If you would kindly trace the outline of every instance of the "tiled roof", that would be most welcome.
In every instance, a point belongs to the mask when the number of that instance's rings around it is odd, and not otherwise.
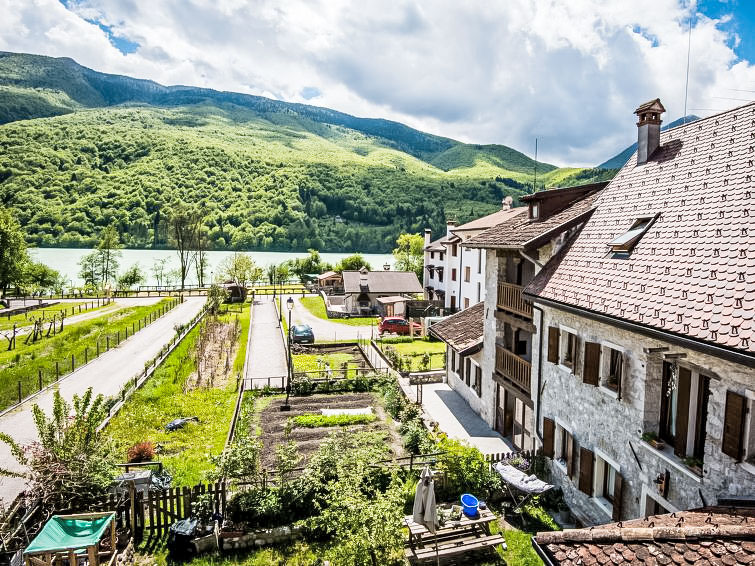
[[[428,244],[424,249],[426,251],[440,251],[444,253],[445,249],[442,244],[447,240],[447,236],[443,236],[443,237],[436,240]]]
[[[724,511],[721,507],[695,511],[688,511],[656,516],[586,529],[573,529],[554,532],[538,533],[534,541],[547,555],[555,566],[619,566],[623,564],[684,566],[688,565],[743,566],[755,564],[755,509],[730,511]]]
[[[500,249],[515,248],[513,249],[525,248],[536,243],[540,240],[562,231],[569,226],[583,221],[592,211],[599,192],[595,192],[572,203],[560,212],[553,215],[542,221],[533,222],[527,217],[518,217],[511,221],[500,224],[481,233],[465,242],[465,246],[475,248]]]
[[[466,309],[432,325],[429,330],[430,333],[448,344],[455,350],[461,353],[481,345],[483,340],[484,320],[484,302],[480,302]]]
[[[392,295],[405,293],[410,294],[423,293],[423,288],[414,272],[396,271],[372,271],[366,273],[367,291],[369,293],[388,294]],[[342,271],[344,291],[346,294],[361,293],[361,279],[362,273],[359,271]]]
[[[680,335],[751,353],[755,351],[753,320],[755,313],[755,189],[751,178],[755,171],[755,103],[661,133],[661,146],[646,164],[636,166],[631,158],[596,200],[596,209],[560,263],[540,272],[524,291],[529,294]],[[607,244],[626,231],[637,218],[659,215],[626,259],[609,256]]]
[[[527,210],[527,207],[518,207],[516,208],[502,209],[490,214],[461,225],[456,227],[452,228],[452,232],[461,231],[477,230],[486,229],[500,224],[518,216]]]

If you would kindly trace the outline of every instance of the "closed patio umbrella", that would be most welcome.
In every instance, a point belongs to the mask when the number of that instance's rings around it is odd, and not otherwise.
[[[413,511],[413,519],[415,523],[424,525],[431,533],[436,533],[437,517],[437,509],[435,497],[433,475],[428,465],[422,470],[416,490]],[[438,560],[437,536],[435,540],[436,552],[436,564]]]

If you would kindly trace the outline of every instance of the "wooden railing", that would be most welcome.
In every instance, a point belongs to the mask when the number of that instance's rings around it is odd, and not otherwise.
[[[497,297],[497,307],[528,317],[532,318],[532,303],[522,298],[522,287],[520,286],[504,282],[498,282]]]
[[[530,392],[531,374],[531,364],[527,361],[497,344],[496,347],[496,356],[495,369],[506,377],[526,390]]]

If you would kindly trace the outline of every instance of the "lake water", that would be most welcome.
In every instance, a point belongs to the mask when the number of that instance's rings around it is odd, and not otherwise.
[[[79,262],[82,257],[92,251],[91,249],[55,248],[32,248],[28,250],[34,260],[45,264],[61,273],[68,280],[72,280],[76,286],[84,283],[79,276],[80,269]],[[122,249],[120,261],[120,273],[138,263],[145,275],[144,285],[157,285],[151,269],[155,261],[168,258],[166,269],[177,269],[179,264],[176,250],[156,250]],[[308,253],[274,252],[255,251],[253,252],[238,252],[251,256],[257,265],[264,267],[274,264],[278,264],[288,259],[306,257]],[[208,265],[206,276],[209,278],[211,272],[216,272],[219,264],[228,256],[233,255],[233,251],[207,251]],[[374,270],[380,269],[387,262],[392,266],[395,258],[390,254],[362,254]],[[348,253],[321,253],[322,260],[332,264],[352,254]],[[193,270],[187,280],[187,284],[197,283]]]

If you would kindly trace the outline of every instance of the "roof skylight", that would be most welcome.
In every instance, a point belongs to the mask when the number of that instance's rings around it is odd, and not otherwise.
[[[655,219],[655,217],[644,217],[636,219],[628,230],[607,244],[614,255],[627,256],[637,244],[641,238],[649,228]]]

